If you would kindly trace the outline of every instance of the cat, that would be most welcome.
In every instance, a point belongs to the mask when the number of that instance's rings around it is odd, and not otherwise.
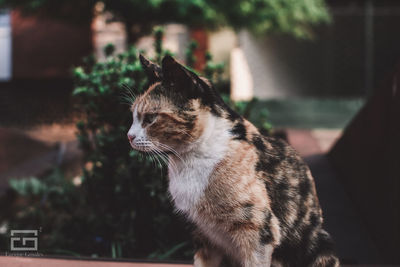
[[[140,60],[151,84],[143,94],[137,97],[131,107],[133,122],[128,132],[128,139],[133,149],[159,155],[168,160],[169,191],[176,210],[184,214],[189,221],[195,225],[194,238],[196,250],[194,257],[194,267],[241,266],[245,267],[266,266],[339,266],[339,261],[334,253],[330,236],[322,227],[323,220],[313,179],[309,169],[293,149],[282,140],[262,135],[254,125],[227,106],[208,80],[197,75],[180,64],[172,56],[164,56],[161,67],[140,55]]]

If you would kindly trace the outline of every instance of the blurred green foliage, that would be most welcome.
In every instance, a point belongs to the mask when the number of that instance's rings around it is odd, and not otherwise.
[[[27,12],[37,12],[60,18],[67,18],[74,21],[91,18],[93,7],[97,2],[102,2],[106,10],[111,11],[114,15],[114,19],[124,21],[128,27],[128,35],[131,41],[143,34],[155,25],[171,22],[181,23],[193,27],[202,27],[213,29],[222,26],[231,26],[235,29],[247,28],[258,34],[274,32],[289,34],[301,38],[310,37],[312,33],[310,26],[330,21],[330,17],[324,0],[203,0],[103,0],[97,1],[91,0],[0,0],[0,7],[18,7]]]
[[[16,211],[8,221],[9,229],[43,229],[40,238],[40,252],[46,254],[61,254],[89,256],[170,259],[191,259],[193,251],[189,234],[190,226],[174,213],[167,191],[167,170],[157,159],[145,156],[131,149],[126,136],[132,117],[129,107],[135,97],[146,89],[147,80],[138,58],[138,52],[133,46],[125,53],[114,55],[114,46],[108,45],[104,50],[107,59],[101,62],[92,56],[86,58],[83,66],[74,69],[76,109],[82,114],[82,120],[77,123],[77,136],[80,146],[84,153],[84,166],[82,176],[67,180],[58,169],[41,179],[33,178],[10,181],[10,185],[21,199],[17,203]],[[221,77],[223,65],[212,62],[211,55],[207,55],[206,71],[208,76],[216,81],[216,88],[224,88]],[[249,115],[256,101],[232,103],[226,93],[222,95],[240,114]],[[159,61],[164,54],[171,53],[162,48],[163,29],[157,28],[155,32],[155,48],[157,52],[154,60]],[[260,108],[259,116],[254,121],[257,125],[265,130],[269,129],[265,115]]]
[[[50,0],[0,0],[0,8],[19,8],[24,14],[29,15],[36,15],[44,17],[49,17],[72,22],[81,23],[89,23],[93,16],[93,8],[97,1],[98,0],[56,0],[58,1]]]

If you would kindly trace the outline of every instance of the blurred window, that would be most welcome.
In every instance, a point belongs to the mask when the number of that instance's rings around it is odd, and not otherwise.
[[[0,10],[0,66],[0,81],[7,81],[11,79],[11,37],[10,10]]]

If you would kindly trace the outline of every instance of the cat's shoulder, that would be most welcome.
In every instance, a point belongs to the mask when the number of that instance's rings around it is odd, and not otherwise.
[[[245,130],[241,131],[247,133],[239,140],[242,145],[247,147],[250,145],[256,152],[258,159],[255,163],[257,171],[261,170],[270,173],[276,172],[276,168],[286,168],[290,167],[291,169],[295,168],[304,169],[305,164],[303,160],[296,150],[289,144],[285,135],[281,134],[262,133],[250,122],[244,119],[241,124]],[[240,128],[236,122],[236,128]]]

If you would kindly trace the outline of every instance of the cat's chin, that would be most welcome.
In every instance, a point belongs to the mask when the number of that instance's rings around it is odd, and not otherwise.
[[[131,144],[131,148],[137,151],[144,152],[150,152],[153,150],[150,147],[140,146],[135,145],[131,143],[130,146]]]
[[[151,146],[141,146],[130,143],[132,149],[133,149],[140,152],[154,152],[156,147]],[[167,155],[171,153],[170,151],[162,150],[164,149],[157,148],[157,151],[161,152],[159,153],[167,154]]]

